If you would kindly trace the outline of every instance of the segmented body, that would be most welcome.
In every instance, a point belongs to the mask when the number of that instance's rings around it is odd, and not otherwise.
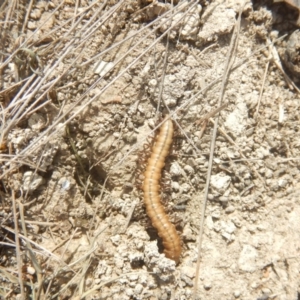
[[[161,125],[160,131],[156,137],[151,153],[150,157],[148,160],[146,170],[144,174],[143,190],[144,192],[144,200],[146,207],[147,213],[151,220],[152,224],[157,230],[159,235],[162,239],[164,248],[164,252],[167,257],[174,260],[178,264],[181,252],[181,242],[174,225],[170,221],[168,215],[167,215],[161,202],[160,191],[160,179],[162,170],[165,164],[165,160],[169,152],[172,142],[174,129],[172,120],[165,118],[166,121]]]

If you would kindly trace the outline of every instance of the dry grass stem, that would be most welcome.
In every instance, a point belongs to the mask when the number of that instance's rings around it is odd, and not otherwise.
[[[219,116],[217,114],[211,139],[211,143],[209,159],[204,195],[204,199],[202,203],[200,227],[198,238],[198,254],[197,261],[195,278],[193,292],[193,299],[196,300],[198,292],[197,292],[199,281],[201,256],[202,240],[204,229],[205,214],[210,184],[211,176],[214,154],[215,143],[217,134]],[[229,48],[225,64],[224,71],[221,88],[218,101],[218,106],[221,107],[225,91],[227,81],[229,77],[230,71],[234,63],[235,55],[237,49],[242,11],[245,4],[245,1],[240,10],[238,20],[237,19],[236,24]]]

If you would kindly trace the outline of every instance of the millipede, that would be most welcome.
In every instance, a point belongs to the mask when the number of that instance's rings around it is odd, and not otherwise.
[[[173,139],[174,126],[172,121],[167,114],[159,132],[157,135],[149,157],[144,175],[144,179],[142,187],[144,194],[144,200],[147,213],[153,226],[157,231],[159,236],[161,237],[164,248],[164,253],[166,257],[172,259],[178,264],[181,253],[181,243],[180,238],[174,226],[170,221],[161,202],[160,191],[160,182],[162,170],[165,164],[165,160],[168,155]]]

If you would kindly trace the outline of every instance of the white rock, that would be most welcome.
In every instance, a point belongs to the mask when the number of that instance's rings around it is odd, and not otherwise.
[[[24,173],[23,178],[23,187],[24,191],[26,191],[31,192],[36,190],[43,182],[44,181],[42,177],[36,173],[35,172],[35,175],[33,171],[28,171]]]
[[[195,268],[190,266],[185,266],[181,269],[181,273],[192,279],[193,278],[195,277]]]
[[[177,103],[176,99],[172,98],[167,98],[166,100],[165,98],[165,103],[167,107],[171,108],[176,106],[177,104]]]
[[[183,183],[180,188],[181,193],[186,194],[190,191],[191,188],[189,184],[185,183]]]
[[[182,170],[180,166],[177,162],[173,162],[175,163],[172,163],[170,169],[170,173],[172,177],[180,176],[182,174]]]
[[[218,36],[226,34],[231,32],[235,24],[236,20],[236,14],[233,9],[227,9],[224,4],[219,4],[221,5],[217,5],[210,15],[207,18],[201,30],[198,35],[198,40],[200,44],[217,40]]]
[[[258,256],[258,254],[255,248],[250,245],[246,245],[248,244],[244,245],[239,257],[238,264],[240,269],[246,272],[253,272],[257,269],[256,260]]]
[[[137,283],[134,289],[134,291],[136,295],[140,295],[141,294],[143,290],[143,286],[142,285],[138,283],[138,285]]]
[[[178,192],[180,188],[180,186],[178,182],[176,182],[172,181],[171,186],[173,191],[174,190],[176,192]]]
[[[212,230],[214,228],[214,224],[213,220],[211,216],[207,216],[206,219],[206,225],[208,229]]]
[[[222,229],[226,232],[231,234],[235,232],[236,228],[236,227],[233,222],[230,221],[226,222],[222,221],[221,223]]]
[[[228,188],[231,182],[231,177],[226,175],[222,172],[211,176],[211,186],[219,192],[222,193]]]
[[[29,266],[27,268],[27,273],[31,274],[32,275],[36,274],[35,273],[35,269],[33,267]]]
[[[184,171],[188,174],[194,174],[195,173],[194,168],[189,165],[187,165],[184,167]]]
[[[235,240],[235,235],[225,232],[222,232],[221,234],[224,239],[228,242],[230,242],[234,240]]]
[[[44,127],[46,123],[45,119],[41,114],[35,113],[31,115],[28,120],[28,126],[33,130],[39,131]]]
[[[96,63],[94,69],[94,73],[97,74],[101,76],[103,76],[113,68],[114,64],[115,63],[110,62],[100,61]]]
[[[120,235],[116,235],[110,238],[112,242],[114,245],[118,245],[120,243],[121,239]]]
[[[225,122],[225,125],[229,131],[230,130],[235,136],[240,136],[243,132],[245,128],[248,116],[248,110],[245,102],[239,102],[233,112],[229,114]]]

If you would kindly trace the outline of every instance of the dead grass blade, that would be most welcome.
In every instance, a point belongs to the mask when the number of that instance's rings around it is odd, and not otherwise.
[[[16,207],[16,203],[15,194],[13,190],[12,192],[12,203],[14,220],[15,228],[14,232],[15,234],[16,254],[18,271],[18,276],[19,284],[21,292],[22,299],[25,299],[25,294],[23,280],[23,276],[22,271],[23,263],[21,255],[20,245],[19,234],[18,221]]]
[[[129,70],[133,66],[147,53],[177,25],[174,24],[144,50],[123,70],[93,97],[87,100],[85,98],[90,90],[94,89],[103,78],[105,74],[95,81],[83,95],[73,104],[69,108],[63,115],[57,117],[53,124],[46,129],[37,139],[13,158],[11,163],[18,161],[19,156],[24,154],[29,155],[36,151],[37,147],[41,147],[40,141],[46,136],[48,138],[43,142],[46,143],[66,125],[102,94],[115,82]],[[44,71],[45,76],[38,81],[39,83],[34,88],[33,92],[26,98],[26,102],[29,103],[41,87],[41,86],[53,72],[55,68],[71,50],[72,43],[66,45],[67,50],[50,69]],[[18,117],[20,119],[24,118],[33,107],[45,96],[47,92],[53,88],[56,83],[60,81],[62,77],[66,74],[77,61],[79,57],[76,57],[61,76],[54,81],[47,91],[43,92],[41,96],[27,109],[23,115]],[[113,64],[115,66],[122,61],[128,54],[131,51],[141,43],[145,39],[145,35],[128,51]],[[178,21],[182,20],[197,3],[197,1],[191,4]],[[4,177],[9,173],[6,170],[0,177],[0,179]],[[184,5],[177,8],[179,10],[184,8]],[[81,106],[75,112],[75,110],[81,103]],[[67,117],[71,112],[71,116]],[[153,29],[154,32],[157,29]],[[82,103],[85,100],[84,105]],[[58,124],[60,125],[58,129]]]
[[[218,113],[215,120],[211,141],[211,145],[208,166],[205,189],[204,194],[204,199],[202,204],[199,235],[198,236],[198,253],[195,278],[193,292],[193,299],[196,300],[197,296],[197,291],[199,279],[200,271],[201,254],[203,231],[204,233],[204,225],[206,208],[209,190],[213,162],[215,143],[218,127],[218,122],[219,118]],[[229,48],[225,64],[220,94],[219,93],[218,107],[221,107],[225,91],[227,81],[234,62],[238,41],[242,11],[245,4],[244,3],[240,9],[239,14]]]

